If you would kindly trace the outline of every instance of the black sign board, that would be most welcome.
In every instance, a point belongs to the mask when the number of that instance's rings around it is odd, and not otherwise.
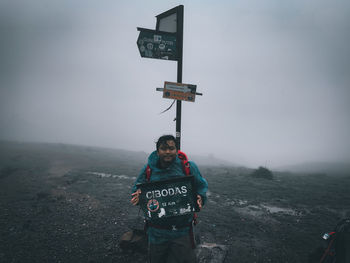
[[[196,195],[194,189],[194,176],[185,176],[183,177],[178,177],[173,179],[153,182],[144,183],[137,186],[141,191],[139,204],[147,219],[161,219],[169,217],[184,215],[193,213],[194,211],[198,211],[198,206],[196,202]]]
[[[175,33],[172,33],[141,28],[137,28],[140,32],[137,42],[138,47],[141,57],[160,59],[169,60],[178,60],[177,43],[177,38]]]

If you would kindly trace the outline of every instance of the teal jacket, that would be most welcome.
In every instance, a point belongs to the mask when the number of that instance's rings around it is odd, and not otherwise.
[[[150,166],[152,173],[150,179],[151,182],[185,176],[182,165],[181,161],[177,156],[173,163],[167,168],[163,169],[158,166],[159,158],[155,150],[148,158],[148,165]],[[150,243],[158,244],[189,234],[189,227],[179,228],[175,230],[161,229],[152,227],[148,227],[147,233]],[[194,176],[194,189],[196,189],[197,193],[202,197],[203,205],[205,204],[207,199],[206,194],[208,188],[208,184],[206,180],[202,177],[198,168],[196,164],[190,161],[190,165],[191,175]],[[188,215],[171,218],[169,218],[164,222],[156,224],[165,224],[168,226],[176,225],[181,226],[188,224],[189,226],[193,216],[189,215]],[[138,176],[132,189],[132,192],[136,192],[138,184],[146,182],[146,169],[147,165],[145,165]]]

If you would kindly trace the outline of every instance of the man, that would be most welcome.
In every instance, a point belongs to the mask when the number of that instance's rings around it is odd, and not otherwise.
[[[195,254],[192,246],[192,242],[190,234],[190,228],[193,217],[191,214],[169,218],[158,222],[149,221],[147,230],[149,245],[149,259],[151,263],[196,262]],[[149,181],[156,181],[174,178],[186,175],[183,170],[182,161],[178,158],[176,144],[174,136],[170,135],[164,135],[159,138],[156,145],[156,150],[148,157],[148,164],[152,172]],[[207,181],[201,175],[198,168],[194,162],[190,162],[190,173],[194,178],[194,188],[196,192],[198,207],[201,209],[206,200],[206,194],[208,187]],[[137,188],[137,184],[146,182],[146,169],[147,165],[145,165],[137,179],[132,190],[132,196],[131,203],[136,206],[139,202],[139,196],[141,192]]]

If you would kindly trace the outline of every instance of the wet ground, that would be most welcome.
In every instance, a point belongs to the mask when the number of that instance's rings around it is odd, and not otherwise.
[[[146,257],[143,253],[126,252],[121,250],[118,245],[119,239],[123,233],[134,227],[142,227],[142,217],[138,209],[129,203],[131,187],[146,158],[146,154],[64,145],[1,143],[0,163],[0,262],[145,262]],[[321,174],[298,175],[286,173],[274,173],[273,180],[250,177],[251,170],[245,168],[200,166],[200,170],[209,183],[208,201],[203,211],[199,213],[200,222],[196,230],[202,242],[223,244],[229,248],[225,262],[307,262],[308,254],[319,245],[323,232],[332,230],[336,222],[350,212],[350,175],[336,176]]]

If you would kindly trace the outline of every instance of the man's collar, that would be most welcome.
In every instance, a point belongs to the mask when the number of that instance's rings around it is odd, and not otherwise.
[[[174,162],[175,164],[176,160],[175,158],[171,163],[168,163],[170,164],[166,166],[162,166],[161,163],[160,159],[158,159],[157,163],[157,167],[160,169],[166,169],[173,165]]]

